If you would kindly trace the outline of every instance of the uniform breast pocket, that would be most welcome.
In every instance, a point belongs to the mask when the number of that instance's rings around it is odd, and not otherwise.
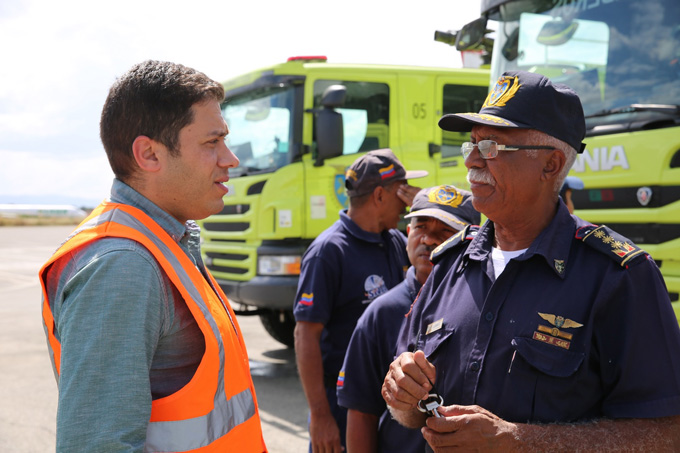
[[[532,339],[521,337],[517,337],[512,340],[512,345],[518,355],[534,368],[544,374],[552,377],[561,378],[566,378],[574,374],[578,369],[583,361],[584,355],[583,353],[569,351],[559,347],[543,343]]]
[[[525,337],[517,337],[512,340],[514,351],[512,363],[508,371],[509,379],[505,382],[508,386],[506,390],[515,393],[515,403],[519,403],[522,408],[523,416],[528,420],[540,422],[561,421],[569,421],[573,417],[577,417],[582,411],[574,403],[586,395],[590,391],[584,392],[579,387],[585,383],[580,381],[579,372],[583,365],[585,355],[581,352],[573,351]]]
[[[437,357],[445,347],[455,330],[440,329],[427,335],[425,339],[424,343],[421,347],[426,357],[431,361]]]

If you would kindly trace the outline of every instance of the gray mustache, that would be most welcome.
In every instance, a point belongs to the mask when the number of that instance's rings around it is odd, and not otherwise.
[[[496,182],[492,175],[486,170],[481,169],[477,168],[468,169],[467,180],[470,183],[474,182],[477,183],[487,184],[491,186],[495,186]]]

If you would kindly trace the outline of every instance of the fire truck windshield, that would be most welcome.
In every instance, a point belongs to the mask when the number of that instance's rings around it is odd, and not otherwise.
[[[592,2],[561,0],[524,0],[516,2],[511,1],[500,6],[496,35],[493,52],[492,82],[505,71],[519,69],[540,73],[573,88],[581,98],[586,116],[599,123],[621,121],[620,115],[669,116],[675,109],[636,109],[627,107],[637,105],[658,105],[671,106],[680,104],[680,3],[676,0],[651,0],[639,1],[627,0]],[[602,113],[613,112],[613,116]]]
[[[273,171],[288,164],[290,160],[289,146],[291,142],[294,113],[294,88],[284,86],[257,91],[229,99],[222,106],[222,112],[230,131],[227,144],[240,160],[240,165],[229,173],[236,177],[254,173]]]

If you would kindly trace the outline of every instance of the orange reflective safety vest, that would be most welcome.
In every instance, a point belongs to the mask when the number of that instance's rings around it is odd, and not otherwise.
[[[66,256],[72,251],[95,240],[105,237],[118,237],[136,240],[151,252],[182,296],[205,338],[205,353],[191,381],[174,394],[153,401],[145,446],[146,452],[223,452],[227,451],[250,452],[266,452],[253,382],[250,374],[248,358],[242,335],[226,297],[210,274],[211,286],[191,260],[179,246],[157,223],[139,209],[127,205],[104,202],[83,222],[40,270],[40,277],[43,290],[43,316],[50,352],[57,376],[59,375],[61,346],[55,335],[55,325],[46,290],[46,273],[52,263]]]

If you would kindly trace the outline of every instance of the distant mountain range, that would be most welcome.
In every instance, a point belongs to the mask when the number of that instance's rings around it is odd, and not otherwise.
[[[81,208],[92,209],[101,203],[102,199],[79,197],[75,197],[64,195],[54,194],[32,195],[6,195],[0,194],[0,203],[29,204],[66,204],[75,206]]]

